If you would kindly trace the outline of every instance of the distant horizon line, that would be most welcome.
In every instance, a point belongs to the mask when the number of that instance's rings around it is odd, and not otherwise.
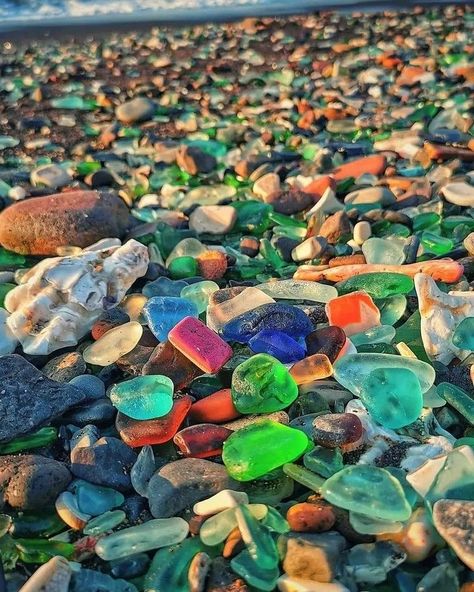
[[[205,5],[197,11],[194,17],[190,17],[190,7],[182,7],[175,9],[145,9],[127,13],[120,12],[79,16],[62,15],[58,16],[49,16],[32,20],[31,16],[4,18],[0,24],[0,37],[5,34],[31,30],[35,30],[40,33],[56,32],[55,29],[83,28],[100,29],[106,26],[116,26],[130,28],[136,26],[141,28],[155,25],[168,26],[178,26],[217,22],[230,22],[246,18],[266,18],[307,14],[328,11],[356,12],[360,10],[369,11],[397,10],[446,5],[472,5],[470,1],[462,0],[363,0],[358,2],[353,0],[301,0],[289,5],[287,0],[277,0],[277,2],[250,2],[245,4],[217,6]]]

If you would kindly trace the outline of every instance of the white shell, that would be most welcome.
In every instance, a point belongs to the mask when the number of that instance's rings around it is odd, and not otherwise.
[[[5,299],[5,307],[11,314],[7,321],[8,327],[21,343],[25,353],[35,355],[46,355],[58,349],[75,345],[91,328],[104,311],[119,304],[126,292],[137,279],[146,273],[149,260],[147,247],[132,239],[122,246],[100,251],[84,252],[78,256],[50,258],[45,259],[24,274],[20,285],[8,293]]]
[[[447,294],[439,290],[435,282],[429,275],[420,273],[415,276],[415,286],[419,301],[419,308],[421,316],[421,335],[426,352],[431,360],[440,362],[446,365],[450,363],[454,357],[463,359],[469,355],[469,351],[459,349],[452,342],[452,337],[457,326],[464,318],[474,316],[474,292],[451,292]]]

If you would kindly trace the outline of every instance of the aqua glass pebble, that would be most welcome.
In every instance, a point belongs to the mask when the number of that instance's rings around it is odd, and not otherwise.
[[[75,493],[80,511],[93,516],[97,516],[122,505],[125,500],[124,496],[119,492],[111,488],[100,486],[81,480],[76,480],[72,486],[72,491]]]
[[[187,282],[180,280],[173,280],[166,277],[160,277],[155,280],[146,284],[142,291],[143,295],[150,299],[155,296],[176,297],[180,297],[182,290],[188,286]]]
[[[372,353],[361,353],[357,354],[348,354],[337,360],[333,367],[334,369],[334,376],[339,383],[357,396],[360,396],[361,391],[367,378],[373,370],[391,368],[411,370],[417,377],[420,383],[421,391],[425,392],[433,385],[435,377],[435,371],[433,367],[425,362],[417,359],[388,354]]]
[[[454,332],[452,339],[453,344],[460,349],[465,350],[474,351],[474,317],[466,317],[458,324]]]
[[[100,539],[95,546],[96,553],[100,558],[108,561],[124,557],[134,553],[143,552],[178,543],[185,539],[189,531],[189,527],[187,522],[181,518],[177,517],[172,518],[154,519],[119,531]]]
[[[359,396],[372,417],[378,423],[387,428],[397,429],[413,423],[420,415],[423,405],[423,398],[418,378],[409,368],[378,368],[369,373],[362,385],[361,391]]]
[[[249,414],[258,413],[269,413],[283,409],[289,406],[298,397],[298,388],[296,383],[285,366],[273,357],[267,354],[257,354],[239,365],[233,372],[231,387],[232,400],[237,410],[241,413]]]
[[[266,569],[261,568],[253,559],[248,551],[249,550],[244,550],[231,560],[231,567],[234,572],[239,575],[248,583],[256,589],[270,592],[275,589],[276,583],[280,573],[277,567]]]
[[[158,297],[151,297],[146,303],[143,309],[143,312],[149,327],[152,332],[159,341],[166,341],[170,330],[180,321],[188,316],[198,317],[198,311],[195,304],[183,298],[177,297]]]
[[[193,284],[187,285],[181,289],[179,296],[192,302],[196,305],[199,314],[205,311],[208,305],[210,295],[219,289],[219,285],[212,281],[203,281]]]
[[[395,521],[378,520],[372,517],[352,511],[349,514],[349,520],[350,524],[355,531],[361,534],[374,535],[401,531],[404,523]]]
[[[242,538],[252,559],[263,569],[270,569],[276,567],[279,561],[278,552],[270,531],[256,520],[245,505],[239,505],[235,510],[237,522]]]
[[[306,351],[304,347],[287,334],[277,330],[269,329],[263,329],[249,340],[249,348],[256,353],[265,353],[274,357],[282,363],[288,363],[295,362],[304,358]]]
[[[261,523],[266,527],[272,531],[281,534],[291,531],[289,525],[287,521],[274,507],[268,506],[266,516],[262,519]]]
[[[399,265],[404,263],[405,257],[403,246],[398,240],[392,239],[393,240],[374,237],[372,237],[364,241],[361,248],[367,263],[372,264],[382,264]]]
[[[437,474],[430,487],[424,499],[431,506],[440,499],[474,500],[474,474],[472,470],[474,456],[472,448],[468,446],[462,446],[449,452],[441,469]]]
[[[339,471],[343,468],[343,456],[338,448],[329,449],[322,446],[315,446],[315,448],[304,455],[303,460],[304,466],[311,471],[326,478],[331,476]]]
[[[381,325],[369,329],[363,332],[351,335],[351,341],[355,347],[366,344],[383,343],[391,343],[396,333],[396,329],[389,325]]]
[[[89,521],[83,531],[84,535],[90,535],[95,536],[112,530],[126,520],[126,514],[121,510],[113,510],[115,511],[110,511],[96,517]]]
[[[398,294],[381,300],[375,300],[375,305],[379,308],[381,316],[380,320],[382,325],[392,325],[392,326],[400,320],[405,312],[407,305],[406,295]]]
[[[464,417],[470,425],[474,425],[474,398],[462,389],[452,384],[443,382],[436,386],[437,394],[441,397]]]
[[[110,392],[110,399],[113,405],[122,413],[134,419],[141,420],[155,419],[163,416],[169,413],[173,405],[173,398],[174,386],[172,380],[166,376],[162,375],[147,375],[145,376],[139,376],[123,382],[114,385]]]
[[[283,472],[295,481],[316,492],[319,492],[325,480],[307,468],[292,463],[288,463],[283,466]]]
[[[405,496],[402,486],[388,471],[374,466],[362,465],[353,465],[343,469],[328,479],[321,488],[321,495],[331,503],[339,507],[359,513],[377,519],[392,521],[405,521],[411,516],[411,508]]]

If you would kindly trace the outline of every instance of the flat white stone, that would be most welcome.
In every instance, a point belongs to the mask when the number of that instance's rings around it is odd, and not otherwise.
[[[441,192],[447,201],[458,206],[469,207],[474,207],[474,186],[464,182],[454,182],[446,184],[441,190]]]

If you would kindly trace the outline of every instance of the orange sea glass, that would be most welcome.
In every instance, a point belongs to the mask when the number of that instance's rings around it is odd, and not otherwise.
[[[191,408],[189,416],[190,420],[195,423],[201,422],[222,423],[239,418],[241,415],[235,407],[232,399],[230,387],[215,392],[208,396],[194,403]]]
[[[307,383],[326,378],[332,375],[333,371],[332,365],[327,355],[323,354],[314,354],[295,363],[290,370],[290,374],[298,385]]]
[[[223,442],[234,432],[222,426],[207,423],[205,424],[199,424],[184,428],[174,435],[173,441],[185,457],[206,458],[220,455],[222,451]]]
[[[326,312],[330,325],[334,325],[343,329],[345,333],[349,336],[369,329],[380,324],[380,312],[369,295],[362,291],[352,292],[352,293],[335,298],[326,304]]]

